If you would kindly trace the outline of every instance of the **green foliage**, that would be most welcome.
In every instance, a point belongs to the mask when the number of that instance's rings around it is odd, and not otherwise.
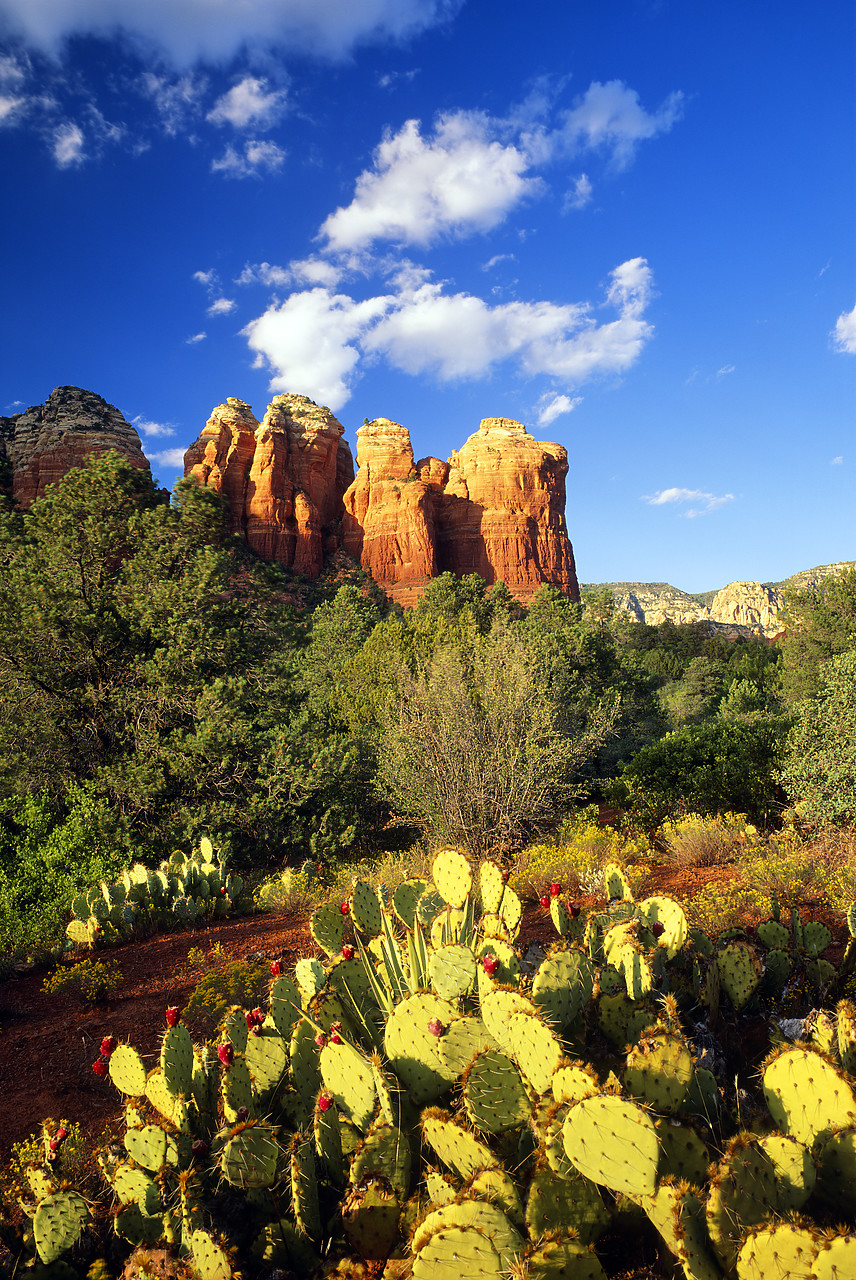
[[[75,895],[92,882],[115,877],[127,858],[122,830],[107,805],[84,787],[71,787],[66,795],[65,816],[58,816],[46,793],[38,797],[31,795],[0,801],[0,950],[36,950],[54,945],[63,932],[63,923]]]
[[[266,967],[260,962],[251,963],[234,959],[219,967],[210,969],[195,986],[184,1008],[184,1017],[197,1018],[209,1034],[233,1006],[251,1007],[257,1004],[265,985]]]
[[[418,821],[433,842],[462,845],[475,854],[518,844],[525,834],[553,821],[581,790],[575,775],[604,739],[615,718],[614,702],[584,708],[559,695],[555,682],[523,635],[501,628],[476,641],[468,658],[452,648],[443,650],[416,675],[400,671],[399,704],[386,714],[379,764],[379,774],[398,810]]]
[[[777,781],[777,769],[783,756],[788,723],[785,717],[766,717],[752,722],[715,722],[686,726],[643,748],[625,765],[609,791],[612,802],[649,828],[690,811],[707,817],[729,811],[745,813],[752,822],[766,824],[781,810],[783,795]]]
[[[87,958],[73,965],[59,967],[44,980],[42,989],[49,994],[60,994],[76,988],[86,1002],[97,1003],[111,997],[123,981],[123,973],[118,963]]]
[[[796,721],[788,741],[788,757],[779,776],[802,820],[822,826],[856,825],[856,650],[840,655],[824,665],[820,678],[820,693],[800,704]]]
[[[817,696],[822,692],[823,667],[831,658],[856,648],[856,568],[852,568],[839,575],[825,578],[817,585],[802,591],[786,589],[783,618],[785,633],[781,641],[783,664],[782,682],[784,697],[789,705],[795,705],[807,698]]]

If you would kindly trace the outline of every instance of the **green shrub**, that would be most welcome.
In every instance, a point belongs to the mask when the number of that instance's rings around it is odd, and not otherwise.
[[[746,834],[746,818],[742,815],[727,813],[713,817],[703,817],[697,814],[689,814],[667,824],[661,833],[669,860],[682,867],[715,865],[732,857]],[[756,830],[749,827],[750,835]]]
[[[96,1003],[113,995],[123,979],[122,970],[116,962],[96,961],[88,958],[76,964],[58,968],[44,980],[42,988],[47,994],[60,994],[76,987],[87,1002]]]
[[[268,976],[266,966],[260,962],[253,963],[236,960],[227,963],[224,967],[211,970],[202,977],[194,989],[183,1011],[183,1017],[197,1019],[209,1035],[232,1006],[239,1005],[250,1007],[257,1005],[262,996]]]
[[[789,755],[779,777],[796,806],[800,818],[820,826],[856,824],[856,650],[835,658],[822,668],[821,691],[817,697],[802,704],[788,743]]]

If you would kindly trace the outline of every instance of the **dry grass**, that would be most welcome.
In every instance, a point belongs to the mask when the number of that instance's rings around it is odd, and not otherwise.
[[[661,834],[668,860],[677,866],[683,868],[715,866],[733,860],[741,851],[747,839],[755,834],[754,828],[747,828],[745,816],[728,813],[714,818],[706,818],[691,814],[665,826]]]

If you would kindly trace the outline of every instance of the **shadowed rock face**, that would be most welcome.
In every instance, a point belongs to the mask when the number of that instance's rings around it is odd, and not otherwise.
[[[408,431],[387,419],[376,419],[358,431],[357,477],[344,497],[343,546],[398,603],[412,603],[429,579],[447,570],[459,575],[477,573],[491,583],[502,579],[517,598],[527,601],[544,582],[557,587],[575,599],[579,599],[573,554],[564,518],[567,454],[559,445],[536,442],[521,424],[508,419],[484,419],[478,431],[446,462],[428,457],[415,464]]]
[[[24,507],[43,495],[47,485],[58,482],[70,470],[83,464],[88,456],[113,449],[124,455],[133,466],[149,471],[149,464],[143,453],[138,433],[119,410],[94,393],[77,387],[57,387],[44,404],[31,407],[21,414],[0,418],[0,471],[4,471],[12,496]]]
[[[231,398],[215,408],[202,433],[185,454],[185,475],[228,496],[231,531],[242,534],[256,553],[315,579],[321,572],[324,556],[338,547],[343,492],[353,481],[353,464],[341,425],[329,411],[301,395],[276,395],[260,424],[247,403]]]

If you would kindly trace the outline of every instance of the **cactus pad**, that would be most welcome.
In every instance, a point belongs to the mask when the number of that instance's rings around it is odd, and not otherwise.
[[[532,999],[541,1012],[561,1030],[567,1028],[583,1010],[591,997],[594,985],[594,967],[582,951],[572,949],[555,952],[542,962],[533,978]]]
[[[707,1146],[691,1127],[673,1119],[659,1118],[654,1121],[661,1150],[659,1169],[661,1175],[688,1182],[698,1187],[704,1186],[711,1157]]]
[[[492,1151],[466,1128],[447,1113],[436,1109],[429,1109],[423,1113],[421,1121],[423,1137],[442,1162],[460,1177],[465,1180],[482,1170],[496,1166],[497,1161]]]
[[[572,1063],[559,1066],[552,1076],[551,1087],[555,1101],[561,1103],[574,1104],[599,1092],[597,1078],[593,1070],[584,1063]]]
[[[558,1235],[554,1234],[532,1246],[526,1256],[525,1273],[527,1280],[606,1280],[606,1275],[597,1257],[592,1251],[570,1235]]]
[[[432,994],[420,993],[402,1000],[394,1009],[387,1022],[385,1036],[385,1050],[391,1067],[417,1106],[437,1099],[453,1082],[456,1077],[443,1060],[439,1051],[439,1038],[429,1031],[429,1024],[436,1020],[445,1028],[449,1027],[456,1015],[452,1005]]]
[[[416,921],[416,910],[419,900],[428,888],[427,881],[414,878],[405,881],[398,885],[393,893],[392,904],[394,913],[409,931],[414,929]]]
[[[735,1010],[740,1013],[753,996],[763,975],[763,966],[754,951],[744,943],[735,941],[729,943],[716,954],[721,986]]]
[[[452,1079],[460,1077],[472,1061],[475,1054],[484,1048],[497,1047],[481,1019],[474,1017],[456,1017],[450,1024],[446,1033],[439,1041],[440,1056]]]
[[[190,1244],[194,1262],[200,1280],[230,1280],[232,1273],[226,1253],[207,1231],[199,1229],[193,1232],[190,1238]]]
[[[380,934],[383,926],[380,905],[376,891],[366,881],[356,880],[353,885],[350,897],[350,914],[355,927],[363,934],[369,937],[375,937]]]
[[[351,1185],[356,1184],[369,1175],[383,1177],[391,1186],[400,1200],[405,1201],[409,1193],[411,1166],[411,1154],[410,1143],[406,1133],[396,1126],[381,1120],[372,1125],[363,1141],[354,1152],[350,1172]]]
[[[738,1280],[811,1280],[814,1274],[813,1265],[816,1249],[812,1234],[809,1230],[787,1222],[778,1222],[763,1225],[749,1234],[740,1249],[736,1264]]]
[[[655,1128],[649,1116],[638,1105],[613,1096],[602,1096],[584,1100],[570,1109],[563,1126],[563,1140],[567,1156],[578,1172],[613,1191],[635,1196],[652,1194],[655,1189],[660,1150]]]
[[[397,1239],[400,1210],[399,1203],[385,1178],[373,1177],[364,1180],[359,1186],[352,1188],[342,1207],[342,1221],[346,1235],[353,1250],[361,1257],[370,1262],[381,1263],[388,1257]]]
[[[505,888],[505,884],[502,873],[498,865],[489,859],[485,859],[479,865],[479,886],[483,912],[494,914],[499,912]]]
[[[682,1265],[686,1280],[720,1280],[721,1272],[710,1251],[710,1245],[704,1222],[703,1208],[697,1197],[683,1185],[666,1182],[652,1196],[640,1198],[637,1202],[644,1211],[666,1245]]]
[[[465,1192],[476,1199],[485,1200],[497,1205],[514,1225],[522,1229],[525,1225],[525,1215],[519,1192],[512,1178],[502,1169],[496,1167],[482,1170],[473,1176],[465,1185]]]
[[[600,1236],[609,1224],[610,1217],[596,1187],[591,1181],[576,1174],[572,1177],[564,1177],[546,1164],[537,1169],[530,1182],[526,1208],[526,1225],[530,1238],[535,1241],[549,1232],[572,1229],[584,1244],[590,1244]]]
[[[839,1235],[827,1240],[816,1242],[818,1249],[812,1274],[814,1280],[850,1280],[856,1273],[856,1235]]]
[[[190,1096],[192,1089],[193,1061],[193,1045],[189,1030],[179,1023],[174,1027],[168,1027],[163,1039],[160,1058],[161,1071],[168,1089],[175,1096]]]
[[[314,958],[302,958],[295,964],[295,979],[302,995],[307,1002],[311,1001],[323,988],[327,978],[326,972],[320,961]]]
[[[512,1054],[526,1080],[538,1094],[545,1094],[550,1087],[553,1074],[560,1064],[563,1056],[561,1044],[557,1037],[537,1015],[526,1011],[511,1014],[506,1024],[507,1032],[506,1043],[511,1046]]]
[[[124,1137],[124,1145],[135,1162],[144,1168],[157,1173],[165,1163],[178,1166],[178,1150],[175,1140],[158,1125],[147,1125],[141,1128],[132,1128],[127,1130]]]
[[[810,1148],[818,1138],[826,1135],[834,1128],[844,1128],[856,1125],[856,1098],[844,1074],[810,1049],[791,1048],[778,1055],[766,1068],[763,1079],[763,1089],[770,1113],[778,1128]]]
[[[413,1280],[460,1280],[463,1275],[469,1280],[501,1280],[505,1269],[498,1253],[478,1229],[471,1227],[452,1227],[437,1230],[415,1256],[412,1269]]]
[[[317,906],[310,919],[310,931],[313,939],[320,948],[330,957],[340,952],[344,928],[345,918],[342,914],[339,904],[329,901]]]
[[[667,897],[655,896],[646,899],[639,904],[639,912],[644,925],[649,933],[654,924],[662,925],[662,932],[658,928],[656,936],[652,940],[657,947],[665,949],[668,958],[673,959],[682,948],[687,938],[688,929],[686,917],[680,904]]]
[[[64,1252],[76,1243],[88,1215],[86,1203],[80,1195],[72,1191],[60,1191],[45,1198],[38,1205],[33,1220],[33,1234],[37,1251],[43,1263],[50,1265]]]
[[[295,1026],[300,1019],[301,998],[296,983],[289,975],[281,975],[271,983],[269,997],[270,1015],[278,1032],[286,1041],[290,1040]]]
[[[767,920],[757,926],[757,935],[762,944],[769,949],[786,949],[790,944],[790,933],[786,926],[782,925],[780,921],[774,920]]]
[[[476,960],[471,949],[460,944],[450,944],[430,953],[429,970],[432,985],[437,994],[445,1000],[456,1001],[468,993],[473,986],[476,976]]]
[[[358,1128],[365,1131],[371,1122],[376,1103],[376,1094],[371,1063],[356,1049],[346,1042],[334,1043],[329,1041],[320,1052],[320,1068],[325,1087],[339,1106]]]
[[[740,1135],[730,1141],[712,1176],[706,1207],[706,1220],[713,1247],[726,1268],[730,1270],[736,1262],[742,1232],[763,1223],[770,1218],[778,1200],[775,1172],[768,1156],[747,1136]]]
[[[245,1055],[245,1059],[255,1096],[266,1094],[277,1086],[286,1070],[288,1059],[288,1051],[285,1041],[276,1029],[268,1025],[263,1025],[257,1029],[257,1033],[249,1035]]]
[[[439,852],[435,857],[432,864],[432,876],[436,889],[445,904],[457,908],[462,908],[472,888],[472,870],[468,859],[461,853],[453,849],[447,849]]]
[[[143,1096],[146,1091],[146,1068],[139,1054],[131,1045],[120,1044],[113,1050],[109,1060],[109,1074],[114,1085],[122,1093],[128,1096]]]
[[[462,1081],[462,1095],[468,1117],[475,1127],[483,1132],[497,1133],[528,1121],[531,1114],[531,1105],[521,1076],[511,1059],[498,1050],[487,1049],[477,1054]]]
[[[500,1208],[489,1202],[468,1198],[460,1198],[455,1203],[434,1209],[416,1229],[410,1245],[416,1255],[423,1250],[433,1237],[450,1229],[464,1229],[473,1228],[488,1241],[499,1255],[503,1269],[509,1269],[523,1245],[522,1237]]]
[[[692,1054],[680,1036],[667,1033],[644,1035],[637,1046],[628,1054],[624,1079],[626,1088],[636,1099],[653,1107],[658,1111],[676,1113],[685,1101],[694,1070]]]
[[[245,1189],[271,1186],[276,1179],[279,1147],[270,1131],[262,1127],[249,1126],[240,1129],[225,1142],[220,1159],[220,1167],[224,1177],[232,1185]]]
[[[816,1168],[808,1149],[795,1139],[781,1134],[774,1133],[757,1139],[757,1147],[770,1159],[777,1185],[777,1207],[781,1213],[801,1209],[814,1190],[817,1178]]]

